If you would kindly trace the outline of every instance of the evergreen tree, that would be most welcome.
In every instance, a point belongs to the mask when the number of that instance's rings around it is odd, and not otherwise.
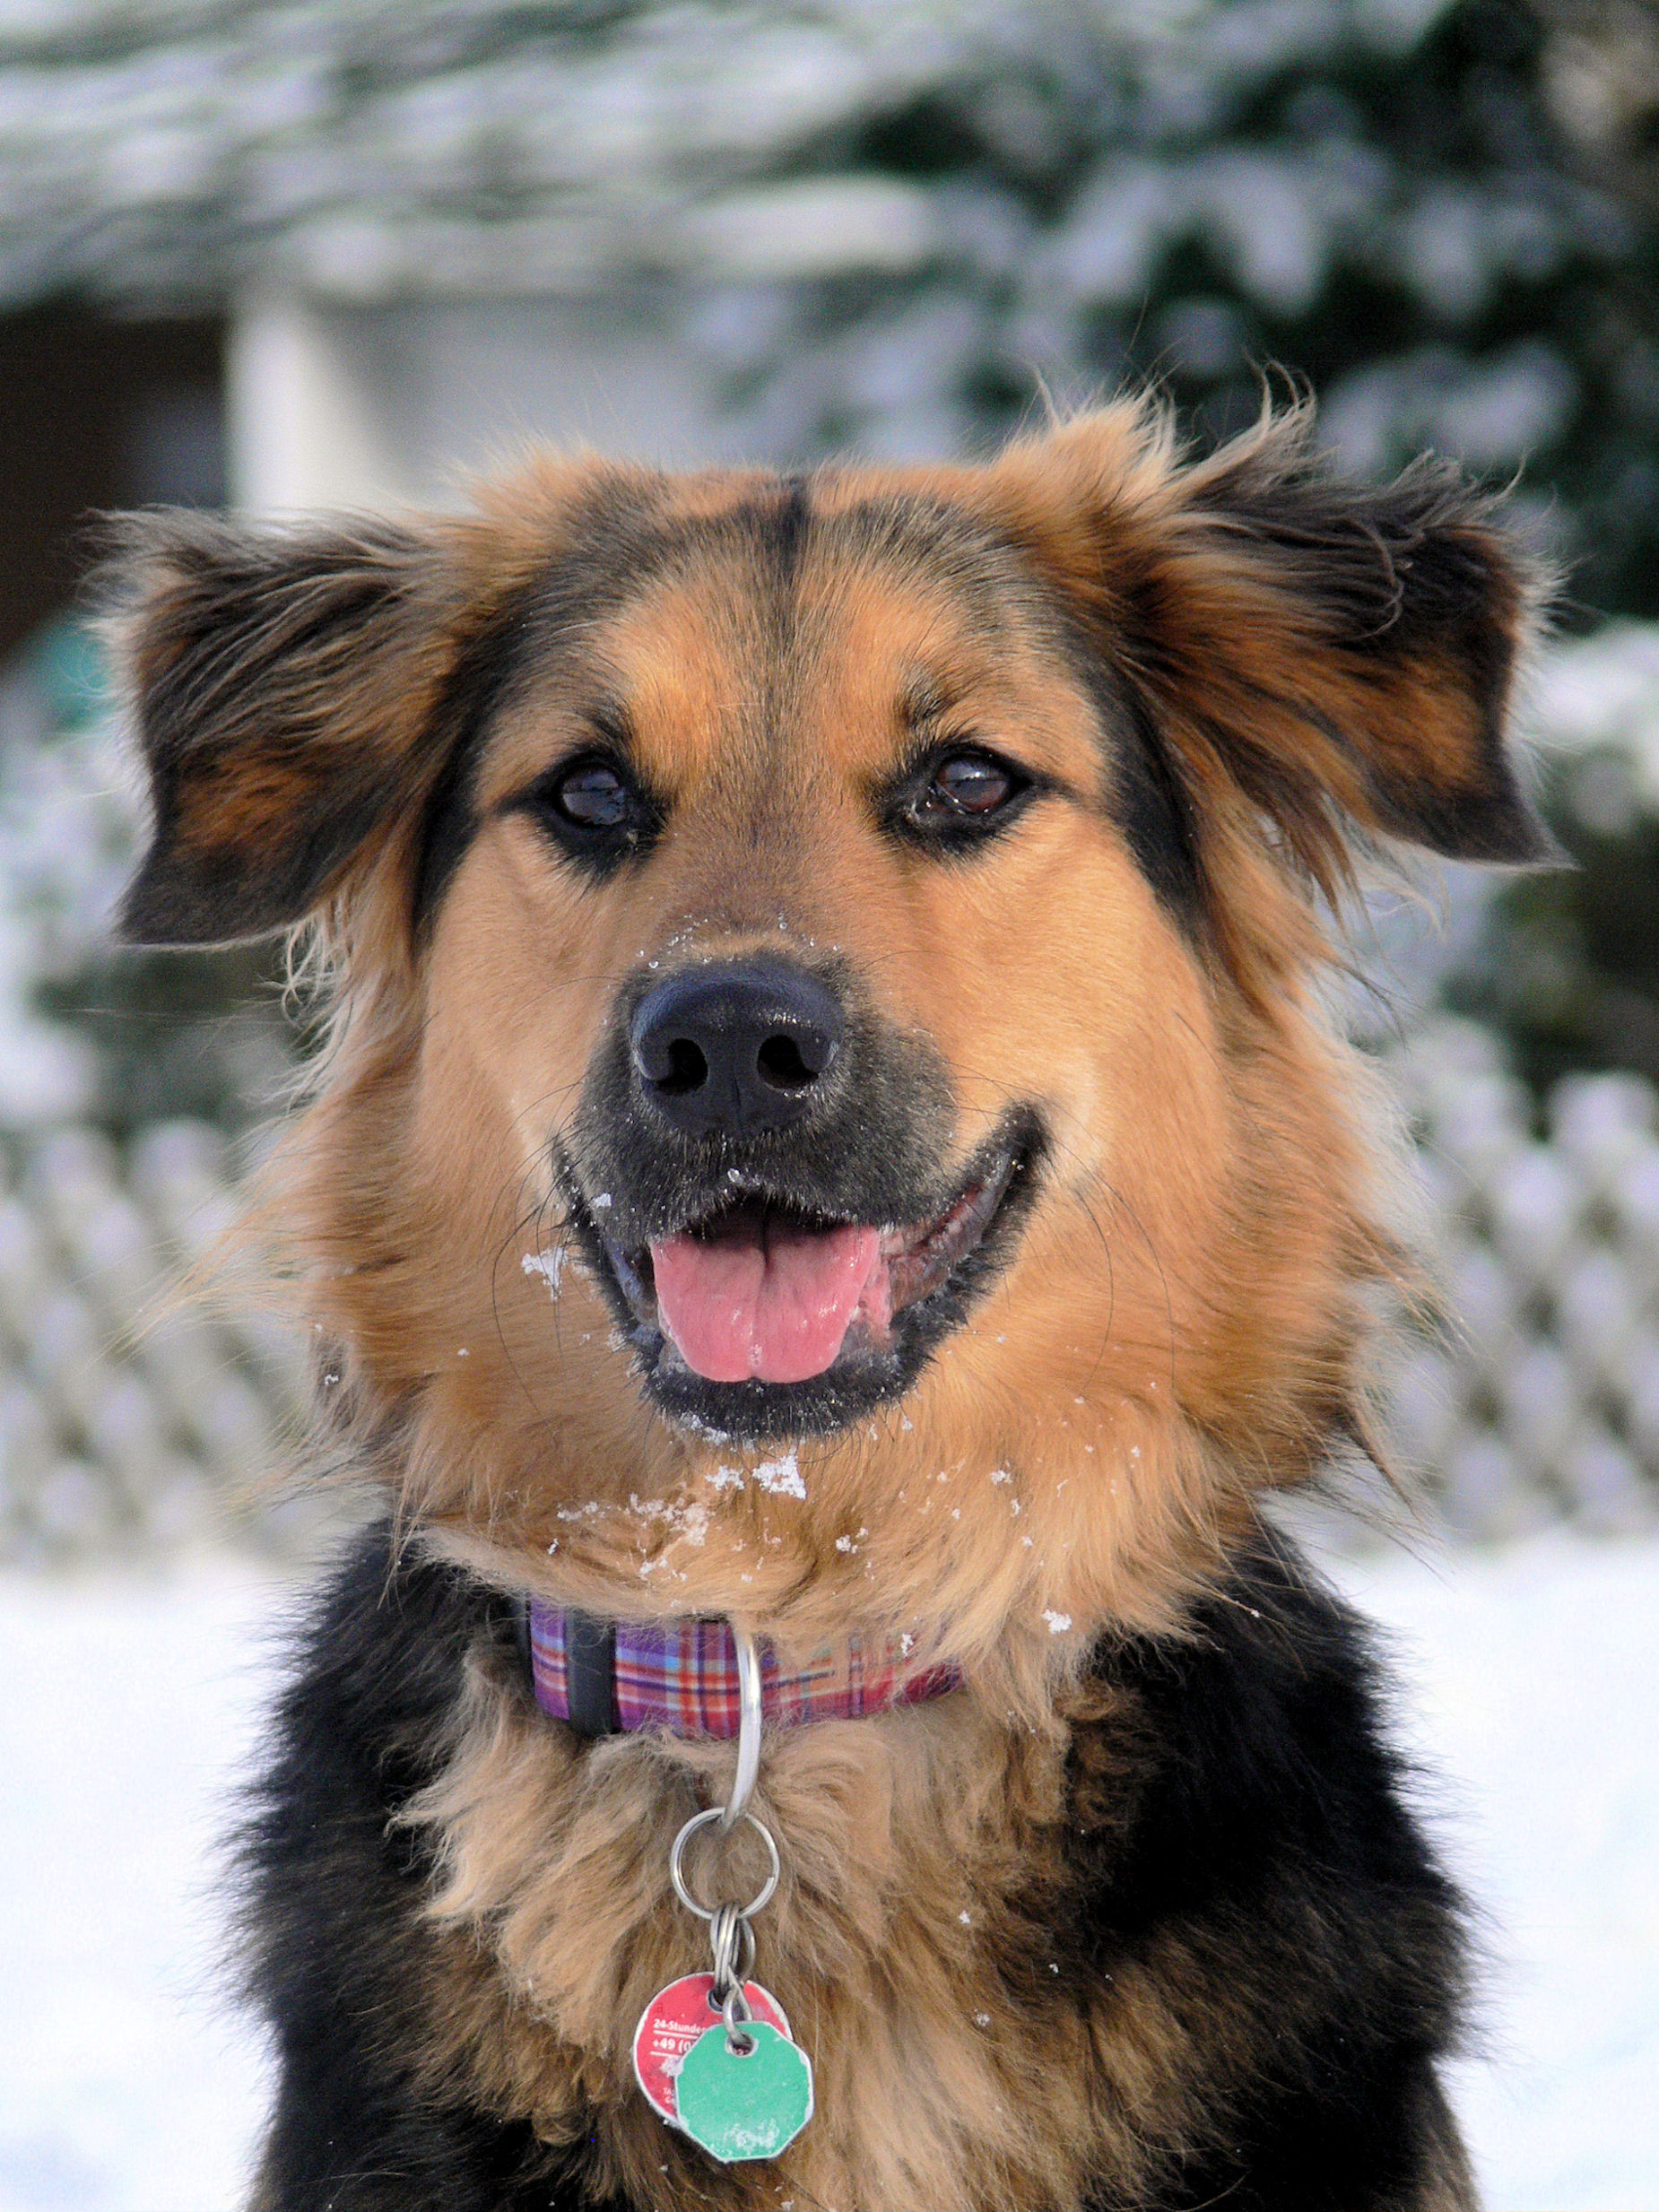
[[[759,343],[743,317],[730,317],[732,381],[769,428],[803,444],[933,445],[954,434],[987,437],[1030,405],[1040,384],[1064,395],[1154,379],[1203,436],[1221,437],[1255,415],[1265,367],[1281,364],[1321,398],[1325,438],[1355,472],[1383,474],[1431,446],[1520,490],[1571,573],[1574,606],[1599,612],[1659,612],[1659,321],[1654,308],[1655,241],[1630,172],[1608,156],[1593,65],[1612,32],[1594,19],[1552,20],[1519,0],[1224,0],[1220,5],[1125,12],[1047,5],[982,29],[937,80],[799,149],[795,174],[893,179],[925,191],[935,221],[934,247],[888,275],[837,276],[802,289]],[[1640,103],[1624,138],[1641,139]]]

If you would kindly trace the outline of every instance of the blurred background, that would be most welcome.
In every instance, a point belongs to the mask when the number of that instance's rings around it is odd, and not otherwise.
[[[139,822],[80,587],[97,510],[160,502],[268,511],[458,500],[463,473],[549,437],[675,462],[982,451],[1041,405],[1154,380],[1207,444],[1251,421],[1272,363],[1318,395],[1324,438],[1344,471],[1376,479],[1431,447],[1503,488],[1569,584],[1525,711],[1544,804],[1576,871],[1499,881],[1449,870],[1424,901],[1378,902],[1351,1018],[1368,1047],[1393,1062],[1411,1117],[1429,1240],[1457,1321],[1412,1341],[1387,1384],[1396,1432],[1452,1541],[1498,1564],[1572,1531],[1645,1594],[1658,1586],[1659,1310],[1659,13],[1643,0],[824,0],[792,5],[461,0],[0,0],[0,1554],[28,1589],[113,1561],[294,1560],[317,1544],[316,1509],[270,1489],[298,1399],[291,1349],[262,1329],[177,1313],[135,1346],[123,1335],[156,1285],[217,1232],[293,1047],[265,955],[115,957],[105,933]],[[0,2206],[149,2202],[88,2158],[84,2126],[8,2168],[0,2127]],[[1567,2165],[1538,2202],[1644,2202],[1624,2169]],[[1572,1609],[1555,1583],[1502,1634]],[[1627,1914],[1603,1949],[1636,1956]]]

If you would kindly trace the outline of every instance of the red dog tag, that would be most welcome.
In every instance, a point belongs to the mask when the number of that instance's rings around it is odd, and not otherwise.
[[[675,2081],[685,2055],[708,2028],[721,2022],[720,2009],[709,2003],[715,1976],[708,1973],[688,1975],[664,1988],[650,2000],[639,2018],[633,2041],[633,2065],[642,2092],[665,2121],[679,2127]],[[776,2028],[781,2036],[792,2040],[788,2020],[775,1998],[760,1984],[751,1982],[743,1986],[753,2017]]]

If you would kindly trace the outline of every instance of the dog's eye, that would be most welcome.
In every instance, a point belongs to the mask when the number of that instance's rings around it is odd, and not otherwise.
[[[935,811],[951,816],[986,817],[1005,805],[1016,792],[1013,775],[990,756],[974,752],[959,752],[948,756],[936,766],[931,779],[919,795],[915,808],[918,814]]]
[[[590,760],[575,764],[560,776],[547,794],[551,803],[566,820],[586,828],[611,830],[627,828],[635,794],[613,768],[601,761]]]
[[[1017,802],[1033,788],[1033,778],[1001,758],[977,748],[960,747],[935,756],[916,771],[896,796],[897,802],[888,818],[890,826],[901,834],[948,848],[964,846],[996,830],[1018,811]]]
[[[572,861],[603,876],[651,845],[662,825],[662,811],[620,758],[595,750],[571,757],[550,770],[516,803],[532,812]]]

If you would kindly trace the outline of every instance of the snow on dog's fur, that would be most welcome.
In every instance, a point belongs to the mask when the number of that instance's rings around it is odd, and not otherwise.
[[[989,466],[669,475],[591,460],[541,461],[453,518],[265,530],[165,516],[132,525],[121,631],[157,827],[125,914],[134,941],[191,944],[296,928],[330,1014],[326,1048],[262,1201],[282,1269],[326,1346],[334,1436],[396,1507],[323,1605],[250,1843],[252,1976],[284,2051],[285,2078],[257,2199],[262,2207],[637,2205],[1430,2207],[1470,2201],[1434,2066],[1455,2035],[1462,1980],[1455,1904],[1398,1802],[1354,1626],[1261,1527],[1255,1502],[1364,1442],[1368,1315],[1398,1271],[1354,1059],[1319,1014],[1325,924],[1373,839],[1509,863],[1548,856],[1503,750],[1533,587],[1486,502],[1432,466],[1377,491],[1328,481],[1292,416],[1191,464],[1154,411],[1119,404],[1011,447]],[[818,2067],[818,2117],[777,2162],[720,2170],[656,2120],[628,2074],[631,2026],[651,1990],[702,1962],[664,1874],[675,1827],[729,1778],[731,1748],[642,1734],[585,1744],[532,1703],[508,1625],[521,1592],[617,1618],[725,1614],[800,1655],[856,1633],[960,1670],[961,1689],[933,1704],[769,1736],[758,1800],[785,1857],[760,1963]],[[778,1127],[691,1126],[638,1042],[664,985],[759,973],[805,994],[838,1040]]]

